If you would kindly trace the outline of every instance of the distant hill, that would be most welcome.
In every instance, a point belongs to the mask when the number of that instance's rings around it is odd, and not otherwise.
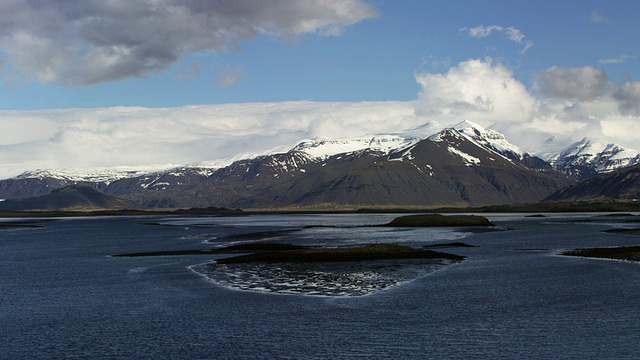
[[[609,173],[603,174],[597,176],[583,181],[577,184],[560,190],[552,194],[545,199],[547,201],[572,201],[595,200],[609,199],[624,200],[633,200],[640,199],[640,165],[637,165],[620,169]]]
[[[88,185],[77,184],[53,190],[50,194],[22,199],[13,199],[0,202],[0,210],[11,210],[15,211],[36,210],[92,210],[115,209],[139,209],[140,206],[126,199],[111,195],[105,194]]]

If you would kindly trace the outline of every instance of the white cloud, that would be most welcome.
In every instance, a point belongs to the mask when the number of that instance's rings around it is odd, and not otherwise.
[[[240,69],[234,68],[225,68],[219,72],[215,82],[217,86],[224,87],[231,86],[241,81],[244,72]]]
[[[606,17],[606,16],[599,12],[595,11],[594,11],[590,14],[589,18],[590,22],[595,23],[602,23],[611,21]]]
[[[475,59],[463,62],[451,68],[445,74],[426,73],[416,75],[416,79],[422,89],[418,99],[418,114],[426,116],[430,119],[449,123],[465,117],[484,124],[488,125],[494,122],[513,121],[521,121],[530,117],[536,102],[524,85],[515,79],[511,71],[501,64],[493,64],[490,58],[484,61]]]
[[[482,38],[490,36],[494,32],[500,32],[506,35],[508,39],[519,44],[521,44],[526,36],[519,29],[512,27],[505,27],[498,25],[492,25],[488,26],[481,25],[471,28],[464,27],[459,31],[467,32],[470,37],[477,38]],[[524,55],[528,49],[534,46],[534,43],[529,40],[525,42],[525,45],[519,52],[520,55]]]
[[[632,59],[636,59],[639,57],[636,55],[630,55],[624,54],[614,58],[609,58],[601,59],[600,58],[599,63],[604,64],[618,64],[627,62],[627,61]]]
[[[628,81],[617,83],[609,79],[605,71],[589,66],[573,68],[552,67],[536,74],[534,90],[528,89],[514,77],[512,72],[501,64],[496,64],[488,60],[467,60],[451,68],[445,73],[427,73],[415,75],[422,88],[416,107],[416,115],[426,120],[436,120],[446,125],[465,118],[502,132],[516,144],[531,151],[542,151],[541,145],[545,139],[555,136],[556,146],[560,147],[585,136],[602,138],[630,148],[635,148],[640,140],[640,132],[636,130],[640,123],[640,82]]]
[[[251,39],[260,34],[291,38],[312,34],[339,36],[345,27],[375,16],[375,10],[361,0],[292,1],[284,0],[233,0],[211,1],[187,0],[130,0],[35,1],[5,0],[0,15],[0,49],[5,53],[13,71],[40,82],[61,84],[67,86],[81,86],[133,77],[143,77],[147,74],[166,69],[188,54],[238,48],[241,41]]]
[[[302,140],[317,137],[334,138],[403,131],[434,121],[444,126],[467,119],[504,133],[508,139],[525,150],[546,150],[539,148],[546,138],[555,137],[554,146],[559,147],[586,136],[602,138],[633,149],[640,140],[640,82],[628,81],[617,83],[609,79],[604,71],[589,66],[574,68],[553,67],[537,74],[535,90],[527,89],[508,68],[489,59],[473,59],[462,62],[442,73],[416,73],[416,80],[422,89],[416,100],[405,102],[337,102],[325,103],[308,101],[187,106],[174,108],[117,107],[109,108],[20,111],[0,111],[0,178],[14,176],[23,171],[45,168],[109,167],[122,166],[134,167],[170,164],[186,164],[208,160],[247,156],[293,145]]]

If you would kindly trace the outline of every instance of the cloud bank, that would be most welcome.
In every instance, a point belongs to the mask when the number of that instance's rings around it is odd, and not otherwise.
[[[472,59],[460,63],[443,73],[419,73],[415,78],[422,89],[415,100],[403,102],[313,102],[308,101],[190,106],[170,108],[117,107],[109,108],[20,111],[0,111],[0,177],[5,178],[36,168],[127,167],[179,165],[226,158],[240,158],[266,152],[275,148],[285,150],[303,139],[351,137],[368,134],[398,132],[435,121],[444,126],[467,119],[504,133],[511,141],[525,150],[542,152],[560,147],[587,136],[605,139],[633,149],[640,140],[640,81],[613,82],[603,70],[589,66],[572,68],[552,67],[536,74],[534,87],[530,89],[516,79],[508,68],[489,59]],[[555,143],[544,142],[551,137],[556,139]]]
[[[309,34],[328,36],[339,36],[345,27],[376,16],[375,10],[361,0],[290,1],[286,0],[226,0],[210,1],[188,0],[63,0],[41,1],[4,0],[0,14],[0,48],[4,53],[5,76],[18,77],[67,86],[83,86],[133,77],[143,77],[147,74],[167,69],[190,53],[215,52],[239,48],[241,41],[251,39],[260,34],[294,39]]]

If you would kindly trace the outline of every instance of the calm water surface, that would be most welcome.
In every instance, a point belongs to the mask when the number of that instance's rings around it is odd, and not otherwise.
[[[606,228],[630,226],[613,217],[599,217],[599,222],[576,222],[572,219],[593,219],[593,215],[567,215],[542,218],[494,215],[489,218],[506,231],[479,233],[465,232],[460,229],[406,229],[358,227],[388,222],[394,215],[274,215],[231,217],[158,217],[58,219],[41,223],[39,228],[7,228],[0,230],[0,359],[72,359],[119,358],[152,359],[299,359],[403,358],[430,359],[550,359],[608,359],[637,358],[640,351],[640,264],[556,256],[557,250],[581,247],[640,245],[639,236],[602,233]],[[440,250],[466,256],[466,261],[431,272],[412,281],[364,296],[309,296],[238,290],[221,286],[191,270],[192,266],[212,261],[223,255],[120,258],[108,256],[121,253],[218,247],[257,240],[232,238],[228,235],[262,232],[262,239],[307,245],[346,246],[375,243],[396,243],[417,246],[458,240],[477,247]]]

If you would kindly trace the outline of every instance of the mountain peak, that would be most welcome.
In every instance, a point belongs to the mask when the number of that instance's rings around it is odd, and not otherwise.
[[[460,130],[473,129],[477,130],[480,132],[486,132],[486,129],[480,125],[471,121],[467,119],[464,120],[450,127],[452,127],[453,128],[460,131]]]
[[[494,130],[488,130],[475,123],[465,119],[465,120],[450,127],[435,135],[429,138],[435,141],[441,140],[445,136],[463,136],[471,141],[500,155],[512,160],[521,160],[525,157],[525,153],[517,146],[509,142],[504,135]]]
[[[592,176],[598,173],[607,173],[617,169],[634,165],[640,164],[640,154],[637,150],[631,149],[626,149],[617,144],[600,139],[586,137],[570,145],[562,150],[556,155],[549,159],[550,163],[557,169],[568,174],[576,175],[583,178]]]

